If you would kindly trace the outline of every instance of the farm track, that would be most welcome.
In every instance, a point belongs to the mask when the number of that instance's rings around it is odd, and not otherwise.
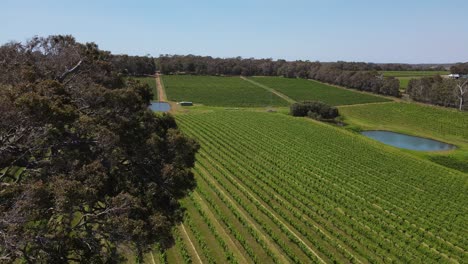
[[[240,263],[248,263],[247,259],[244,256],[230,236],[219,222],[211,211],[206,203],[200,196],[197,192],[194,192],[193,197],[196,200],[200,202],[201,208],[203,210],[207,213],[208,217],[213,224],[214,224],[215,228],[219,233],[222,236],[226,238],[225,240],[228,245],[233,252],[234,250],[233,254]]]
[[[365,103],[389,101],[388,98],[367,93],[362,93],[356,90],[339,88],[325,83],[306,79],[274,77],[256,77],[254,76],[247,79],[262,85],[264,89],[269,88],[282,94],[295,101],[321,101],[330,105],[337,106],[342,105],[361,104]]]
[[[185,242],[188,243],[190,249],[195,257],[196,263],[198,263],[202,264],[203,262],[201,259],[199,254],[186,230],[184,224],[181,224],[180,227],[181,232],[182,230],[182,235]]]
[[[280,97],[285,100],[289,103],[291,104],[296,102],[296,101],[272,88],[249,79],[243,76],[240,77],[240,78],[251,83],[268,91]]]
[[[156,73],[156,77],[155,78],[157,87],[158,95],[158,100],[162,102],[166,102],[168,101],[167,98],[164,87],[162,83],[161,78],[159,73]]]
[[[282,149],[295,150],[289,146],[300,146],[305,143],[298,138],[284,138],[280,130],[269,131],[267,139],[258,138],[254,140],[249,136],[258,133],[258,128],[240,126],[233,130],[231,124],[242,124],[247,116],[233,115],[229,117],[229,124],[208,122],[200,115],[181,115],[182,130],[201,139],[202,147],[196,169],[217,193],[221,189],[237,207],[236,211],[245,210],[243,218],[248,217],[254,208],[262,214],[250,220],[252,224],[264,224],[271,221],[280,229],[280,233],[272,233],[262,227],[258,231],[262,232],[264,240],[259,245],[269,240],[272,244],[268,248],[282,250],[283,254],[298,247],[308,256],[318,262],[332,262],[332,257],[339,262],[351,262],[362,263],[389,260],[400,262],[428,260],[437,257],[456,263],[465,258],[466,254],[464,233],[467,229],[448,230],[436,224],[432,221],[446,221],[444,217],[431,216],[432,220],[418,217],[431,212],[410,206],[418,199],[405,198],[406,204],[393,194],[393,190],[403,192],[408,188],[415,188],[416,193],[425,196],[438,195],[426,192],[426,188],[435,188],[439,183],[429,181],[426,187],[410,180],[386,181],[385,185],[392,184],[385,192],[374,190],[369,187],[381,185],[380,171],[364,166],[359,162],[363,157],[349,157],[356,162],[353,166],[364,177],[347,178],[337,178],[323,169],[335,166],[317,163],[314,170],[302,169],[306,175],[314,175],[315,179],[307,177],[292,178],[287,181],[281,179],[282,170],[275,171],[271,168],[281,168],[289,163],[273,165],[278,162],[274,157],[284,155]],[[297,171],[299,165],[317,161],[305,159],[299,151],[296,155],[298,164],[284,170]],[[444,200],[440,202],[450,210],[455,210],[459,201]],[[319,186],[323,183],[330,187],[320,191],[308,188],[303,186]],[[277,240],[280,234],[291,236],[279,245]],[[346,168],[335,163],[338,174],[346,172]],[[361,215],[345,216],[351,212],[356,211],[365,208]],[[407,173],[405,167],[392,172],[403,175]],[[327,213],[326,217],[312,208],[323,208]],[[396,247],[395,242],[408,241],[406,246]],[[374,163],[385,165],[386,161],[375,158]],[[417,175],[419,166],[417,161],[413,170]],[[335,194],[327,198],[323,195],[330,191]],[[384,226],[375,226],[375,221],[381,222]],[[416,210],[414,215],[408,214],[408,210]],[[426,206],[440,206],[430,202]],[[408,253],[401,255],[401,250],[408,250]],[[345,148],[338,143],[335,148]],[[262,125],[273,126],[262,121]],[[239,146],[229,142],[240,142]],[[254,175],[263,175],[263,177],[251,177]],[[354,223],[352,229],[347,223]],[[322,155],[335,155],[331,152]],[[353,203],[359,207],[354,210]],[[293,261],[295,255],[289,255]],[[218,131],[214,138],[213,131]],[[350,187],[342,189],[346,184]],[[371,195],[363,196],[363,192]],[[430,163],[421,162],[426,166]],[[290,245],[289,249],[282,247]],[[319,246],[318,251],[314,247]]]

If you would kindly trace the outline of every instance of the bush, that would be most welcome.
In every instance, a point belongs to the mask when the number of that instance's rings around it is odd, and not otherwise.
[[[333,119],[339,116],[339,113],[337,108],[326,104],[322,102],[314,101],[305,101],[303,102],[295,103],[291,105],[290,110],[290,114],[294,116],[308,116],[314,119]]]

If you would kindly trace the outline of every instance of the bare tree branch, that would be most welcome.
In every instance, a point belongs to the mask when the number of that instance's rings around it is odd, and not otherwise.
[[[59,77],[57,79],[61,84],[67,76],[77,71],[80,67],[83,61],[84,60],[80,60],[74,67],[70,69],[65,72]]]

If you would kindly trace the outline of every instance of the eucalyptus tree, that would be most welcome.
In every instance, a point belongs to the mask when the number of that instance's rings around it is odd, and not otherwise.
[[[51,36],[46,38],[35,37],[26,43],[8,43],[0,48],[0,258],[0,262],[55,263],[77,262],[84,263],[116,263],[123,259],[121,247],[131,247],[139,258],[153,245],[168,246],[172,243],[172,228],[183,218],[183,209],[178,201],[194,188],[195,182],[191,169],[194,164],[198,143],[180,133],[173,117],[169,115],[156,115],[147,109],[152,96],[148,87],[135,81],[123,82],[121,77],[114,71],[109,52],[102,51],[93,43],[80,44],[71,36]]]

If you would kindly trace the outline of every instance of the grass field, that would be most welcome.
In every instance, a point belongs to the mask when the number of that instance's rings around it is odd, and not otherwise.
[[[365,129],[389,130],[413,135],[431,138],[456,145],[458,148],[450,153],[428,152],[411,152],[413,154],[447,167],[468,173],[468,112],[461,112],[451,109],[444,108],[411,103],[387,103],[389,104],[373,105],[345,106],[339,108],[340,112],[345,118],[347,123]]]
[[[250,83],[237,77],[194,76],[188,75],[165,75],[162,76],[167,96],[170,101],[191,101],[196,104],[201,104],[211,106],[246,107],[277,106],[287,106],[288,104],[285,100],[264,89]]]
[[[446,75],[451,73],[448,71],[381,71],[381,73],[383,73],[385,77],[425,77],[439,75]]]
[[[399,80],[400,84],[400,87],[401,89],[406,90],[408,86],[410,80],[412,79],[421,78],[419,77],[395,77]]]
[[[176,115],[178,123],[185,133],[197,139],[202,144],[194,171],[198,185],[190,197],[182,201],[188,210],[184,225],[187,235],[176,229],[176,246],[163,254],[154,254],[155,263],[198,263],[198,259],[205,263],[331,263],[335,261],[339,263],[421,263],[466,262],[468,232],[466,226],[468,219],[466,175],[434,164],[393,148],[384,146],[355,133],[306,119],[275,113],[215,110],[215,111]]]
[[[324,102],[331,105],[343,105],[358,104],[376,102],[381,102],[390,101],[390,100],[380,97],[335,87],[315,81],[302,79],[293,79],[277,77],[251,77],[249,79],[274,89],[297,101],[311,100]]]
[[[143,83],[148,84],[153,94],[153,100],[156,101],[158,100],[158,96],[156,84],[155,77],[128,77],[131,78],[138,80]]]
[[[468,112],[460,112],[453,109],[444,108],[411,103],[399,103],[396,102],[392,103],[377,105],[370,105],[348,106],[338,108],[348,122],[362,127],[365,129],[381,129],[420,135],[442,140],[449,140],[455,143],[468,143]]]

